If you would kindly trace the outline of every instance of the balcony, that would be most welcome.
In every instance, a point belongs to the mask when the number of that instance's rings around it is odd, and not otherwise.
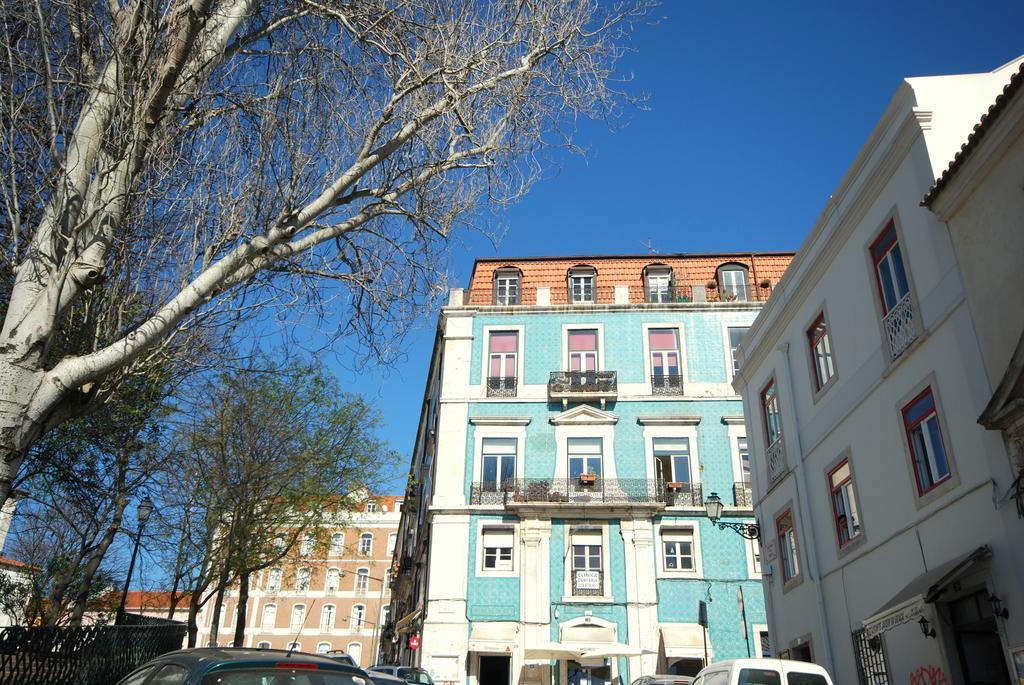
[[[766,302],[772,293],[772,285],[764,281],[757,283],[749,280],[743,288],[723,288],[713,281],[683,281],[667,287],[652,287],[642,284],[606,284],[600,280],[595,286],[574,292],[566,285],[536,286],[522,286],[515,296],[498,296],[492,287],[473,289],[454,289],[450,306],[482,307],[565,306],[581,309],[604,305],[645,304],[653,305],[674,304],[730,304],[748,302]]]
[[[572,569],[572,596],[603,596],[603,570]]]
[[[681,374],[669,374],[667,375],[651,375],[651,382],[652,394],[658,396],[674,396],[683,394],[683,379]]]
[[[746,481],[741,482],[735,482],[733,485],[734,507],[751,509],[753,504],[751,483]]]
[[[780,435],[766,450],[769,480],[773,483],[781,477],[785,473],[786,469],[785,456],[783,439]]]
[[[617,385],[617,371],[560,371],[562,372],[551,372],[548,385],[548,396],[550,400],[561,400],[563,406],[567,406],[569,401],[580,402],[599,400],[603,408],[607,399],[615,400],[618,394]]]
[[[500,486],[492,482],[478,482],[471,485],[470,503],[474,505],[495,505],[514,506],[522,504],[537,504],[576,505],[599,504],[658,505],[666,502],[667,494],[665,483],[661,480],[596,478],[590,483],[578,478],[529,478],[505,480]]]
[[[486,377],[487,388],[486,397],[515,397],[517,393],[517,377]]]
[[[913,301],[908,293],[883,317],[883,324],[889,349],[890,359],[894,360],[904,353],[917,338],[918,330],[916,318],[916,313]]]
[[[698,483],[669,482],[664,484],[666,505],[676,507],[704,507],[702,491],[702,485]]]

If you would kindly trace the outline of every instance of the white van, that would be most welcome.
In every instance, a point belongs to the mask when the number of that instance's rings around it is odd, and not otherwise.
[[[741,659],[719,662],[706,667],[698,673],[692,685],[834,685],[825,668],[808,662],[777,659],[760,658],[758,659]]]

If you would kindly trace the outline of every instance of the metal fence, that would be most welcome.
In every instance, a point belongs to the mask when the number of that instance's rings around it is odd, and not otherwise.
[[[583,504],[590,503],[658,503],[666,501],[665,483],[657,480],[637,479],[611,479],[595,477],[592,482],[569,478],[547,478],[507,479],[499,485],[493,482],[473,483],[471,493],[472,504],[561,503]]]
[[[161,654],[181,648],[186,632],[185,623],[128,614],[126,618],[127,626],[97,625],[73,627],[26,627],[16,626],[0,629],[0,685],[111,685],[140,665]]]
[[[879,635],[868,639],[863,628],[852,633],[858,676],[858,682],[862,685],[889,685],[890,681],[887,660],[883,641]]]

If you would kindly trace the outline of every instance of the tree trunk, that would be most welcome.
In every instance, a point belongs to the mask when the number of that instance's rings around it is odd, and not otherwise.
[[[218,582],[211,620],[211,631],[209,639],[209,646],[216,646],[218,641],[219,627],[221,620],[221,613],[223,609],[223,600],[227,587],[229,578],[228,559],[225,557],[224,564],[221,570],[218,578]]]
[[[244,640],[245,628],[247,617],[247,606],[249,595],[250,573],[246,571],[239,575],[239,593],[237,609],[237,616],[233,641],[234,646],[239,647],[244,646]]]
[[[82,619],[87,606],[93,580],[106,553],[120,529],[127,500],[123,493],[119,493],[113,517],[100,541],[93,550],[83,571],[80,585],[73,600],[69,624],[76,626],[81,625]]]
[[[187,621],[187,648],[194,648],[196,645],[198,631],[197,616],[200,609],[199,600],[201,590],[197,588],[190,597],[189,606],[189,611]]]

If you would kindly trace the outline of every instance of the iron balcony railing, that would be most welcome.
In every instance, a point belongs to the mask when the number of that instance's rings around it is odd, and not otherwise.
[[[603,570],[597,569],[572,569],[572,596],[603,596]]]
[[[702,485],[698,483],[685,483],[669,482],[664,484],[666,506],[691,507],[704,507],[703,500]]]
[[[652,395],[683,395],[683,382],[682,375],[678,374],[669,374],[667,375],[652,375],[651,379]]]
[[[617,394],[617,371],[557,371],[551,372],[548,385],[549,394]]]
[[[758,283],[749,280],[745,284],[737,284],[724,287],[713,281],[678,282],[668,287],[650,287],[645,284],[605,284],[599,279],[597,284],[589,288],[572,290],[566,285],[538,286],[522,286],[514,297],[498,296],[492,287],[461,290],[460,299],[456,306],[480,307],[485,306],[560,306],[591,307],[595,305],[651,304],[665,304],[763,302],[768,300],[772,292],[772,285],[764,280]]]
[[[885,316],[883,322],[889,348],[890,359],[894,360],[905,352],[916,339],[918,334],[916,319],[916,312],[913,300],[908,292]]]
[[[517,377],[502,377],[487,377],[487,397],[515,397],[517,393]]]
[[[747,508],[752,508],[752,489],[750,481],[742,481],[733,483],[734,506],[738,507]]]
[[[783,438],[780,434],[772,444],[768,446],[766,453],[768,466],[769,480],[774,483],[778,479],[785,473],[786,469],[785,455]]]
[[[668,492],[664,482],[656,479],[613,479],[596,477],[592,482],[585,478],[542,478],[508,479],[499,484],[492,482],[476,482],[471,485],[470,503],[476,505],[510,505],[535,503],[566,504],[613,503],[654,504],[665,503]]]

